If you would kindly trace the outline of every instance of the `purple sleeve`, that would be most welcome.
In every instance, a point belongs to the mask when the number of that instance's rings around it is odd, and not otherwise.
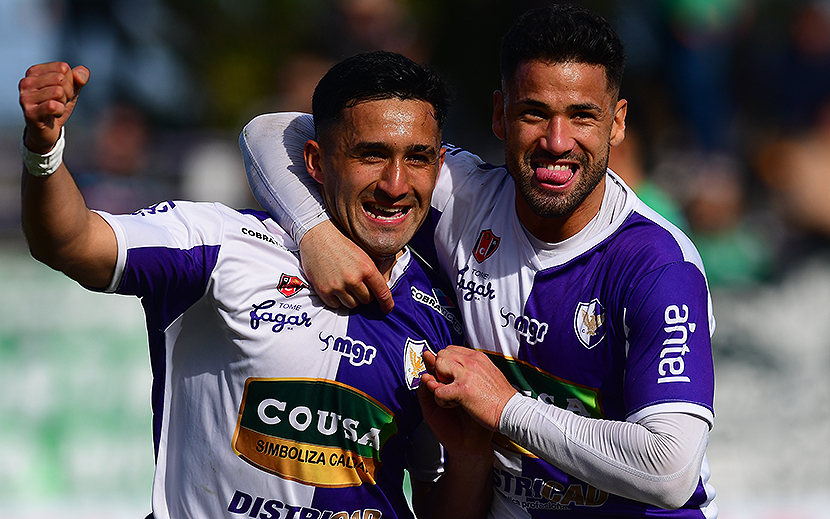
[[[162,330],[196,301],[204,295],[217,261],[222,238],[223,220],[213,204],[197,204],[186,202],[163,202],[129,215],[103,215],[114,229],[119,240],[119,260],[116,273],[115,293],[138,296],[142,301],[150,329]]]
[[[709,323],[709,298],[705,277],[693,263],[677,262],[648,273],[633,288],[627,304],[628,352],[625,379],[625,395],[629,418],[647,407],[660,405],[662,410],[702,414],[693,408],[701,406],[709,411],[702,418],[712,421],[714,390],[714,374]]]

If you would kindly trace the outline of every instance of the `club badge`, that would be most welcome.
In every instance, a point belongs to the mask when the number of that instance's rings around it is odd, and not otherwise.
[[[500,242],[500,237],[496,236],[490,228],[486,230],[482,230],[477,240],[474,252],[474,256],[477,261],[481,263],[494,254],[498,247]]]
[[[304,288],[309,289],[308,285],[301,279],[299,277],[293,276],[283,273],[280,278],[279,284],[277,286],[278,291],[282,293],[286,297],[291,297]]]

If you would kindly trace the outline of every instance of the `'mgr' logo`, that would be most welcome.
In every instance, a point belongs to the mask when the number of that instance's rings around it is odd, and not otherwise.
[[[517,315],[502,308],[500,313],[503,320],[502,327],[507,327],[512,323],[517,333],[520,337],[524,337],[529,345],[533,345],[543,341],[550,326],[545,322],[541,322],[531,317],[523,315]]]
[[[498,247],[501,239],[493,233],[491,229],[482,230],[475,245],[474,256],[477,261],[481,263],[494,254]]]
[[[321,349],[324,351],[329,348],[334,352],[338,353],[342,356],[349,358],[349,362],[354,366],[358,367],[365,364],[371,364],[377,352],[375,347],[349,337],[336,337],[332,335],[325,337],[321,334],[317,337],[326,345]]]
[[[579,340],[586,348],[591,349],[601,342],[604,338],[605,334],[604,324],[606,319],[604,306],[595,298],[588,303],[580,302],[577,306],[574,318],[574,328],[576,335]]]

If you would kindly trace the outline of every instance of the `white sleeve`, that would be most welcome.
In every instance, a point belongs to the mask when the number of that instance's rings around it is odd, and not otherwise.
[[[523,447],[564,471],[598,488],[620,496],[668,509],[678,508],[687,502],[697,486],[708,438],[709,425],[702,418],[682,413],[658,413],[649,415],[636,422],[630,422],[587,418],[523,395],[515,394],[508,403],[500,418],[499,431]]]
[[[303,151],[306,141],[315,137],[312,115],[296,112],[286,112],[260,115],[249,122],[240,134],[239,142],[250,187],[257,201],[283,228],[288,229],[295,242],[299,243],[306,232],[317,224],[329,219],[317,182],[307,173],[303,158]]]

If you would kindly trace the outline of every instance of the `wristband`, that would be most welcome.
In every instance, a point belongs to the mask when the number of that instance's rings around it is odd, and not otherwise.
[[[20,150],[24,165],[30,174],[37,177],[44,177],[53,174],[59,167],[63,160],[63,152],[65,144],[64,133],[64,129],[62,126],[59,138],[51,150],[45,154],[40,154],[32,152],[26,147],[24,142],[25,136],[21,141]]]

